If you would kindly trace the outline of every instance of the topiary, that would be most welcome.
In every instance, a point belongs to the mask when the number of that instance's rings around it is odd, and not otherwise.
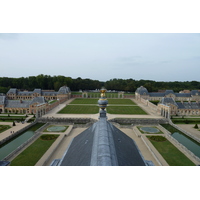
[[[194,127],[196,129],[198,129],[198,125],[196,123]]]
[[[45,134],[40,137],[42,140],[52,140],[58,137],[58,135],[55,135]]]
[[[149,138],[154,141],[158,142],[162,142],[167,140],[165,137],[161,136],[150,136]]]

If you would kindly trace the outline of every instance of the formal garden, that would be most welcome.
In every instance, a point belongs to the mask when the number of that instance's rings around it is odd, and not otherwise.
[[[0,133],[1,133],[11,128],[11,126],[7,125],[0,125]]]
[[[12,160],[10,165],[13,166],[34,166],[40,159],[49,148],[55,141],[59,136],[58,134],[46,134],[41,136],[35,141],[35,142],[28,147],[21,153],[15,158]]]
[[[70,103],[70,104],[66,106],[61,110],[57,113],[60,114],[97,114],[99,111],[98,103],[98,99],[94,99],[86,98],[88,99],[82,98],[78,98],[74,100]],[[106,109],[107,113],[112,114],[126,114],[141,115],[145,115],[147,114],[143,109],[138,106],[130,99],[108,99],[108,105]]]
[[[162,156],[170,166],[195,166],[195,164],[189,159],[180,151],[170,142],[164,137],[162,136],[146,136],[149,140]]]

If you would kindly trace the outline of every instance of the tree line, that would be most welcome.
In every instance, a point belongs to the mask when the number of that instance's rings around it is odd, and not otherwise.
[[[60,76],[54,76],[40,74],[40,75],[36,76],[22,77],[18,78],[0,77],[0,93],[6,94],[10,88],[14,88],[31,91],[36,88],[40,88],[44,90],[53,90],[58,91],[61,86],[67,85],[72,91],[87,90],[92,90],[99,89],[104,86],[108,90],[112,90],[130,92],[135,92],[138,87],[143,86],[147,88],[149,92],[156,92],[160,90],[172,89],[174,92],[178,92],[182,90],[200,90],[200,82],[196,81],[189,81],[181,82],[179,81],[167,82],[148,80],[121,79],[110,79],[109,81],[103,82],[98,80],[84,79],[80,77],[74,79],[70,77]]]

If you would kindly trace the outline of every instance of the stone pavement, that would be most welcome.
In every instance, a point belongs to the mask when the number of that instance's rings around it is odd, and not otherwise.
[[[15,132],[29,125],[30,123],[25,122],[23,125],[20,121],[19,123],[15,122],[16,126],[13,126],[13,122],[0,122],[0,125],[7,125],[11,126],[11,128],[1,133],[0,134],[0,141],[12,134],[14,130],[14,132]],[[33,116],[29,116],[27,119],[31,118]],[[12,130],[12,133],[11,132]]]

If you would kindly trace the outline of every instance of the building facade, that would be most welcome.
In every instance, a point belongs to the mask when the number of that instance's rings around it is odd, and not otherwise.
[[[156,92],[158,93],[152,92],[153,93],[149,92],[148,91],[145,87],[141,86],[136,90],[135,95],[136,100],[140,101],[148,106],[151,106],[156,112],[162,114],[160,115],[167,118],[173,115],[177,115],[181,116],[188,115],[200,115],[200,92],[197,90],[187,91],[187,93],[176,93],[172,90],[168,90],[161,92]],[[159,101],[157,105],[158,106],[152,105],[153,104],[149,101]]]
[[[29,114],[36,114],[38,118],[39,117],[45,114],[56,106],[71,98],[71,93],[70,88],[66,87],[68,86],[64,86],[60,88],[58,92],[52,91],[47,91],[39,89],[35,89],[35,90],[31,92],[27,91],[20,91],[16,88],[12,88],[7,92],[6,96],[0,96],[0,113],[8,113]]]
[[[21,91],[15,88],[11,88],[7,93],[6,95],[7,99],[12,100],[31,100],[36,97],[41,97],[41,96],[45,98],[45,100],[49,101],[50,100],[55,100],[65,98],[71,98],[71,91],[69,87],[65,86],[64,86],[60,88],[58,92],[57,92],[53,90],[49,90],[35,89],[32,91]]]
[[[196,90],[192,90],[191,92],[185,93],[176,93],[172,90],[166,90],[163,92],[148,92],[148,91],[145,87],[141,86],[135,91],[135,97],[137,100],[141,98],[146,99],[150,101],[159,101],[164,97],[168,97],[172,98],[176,101],[200,101],[200,91]]]

